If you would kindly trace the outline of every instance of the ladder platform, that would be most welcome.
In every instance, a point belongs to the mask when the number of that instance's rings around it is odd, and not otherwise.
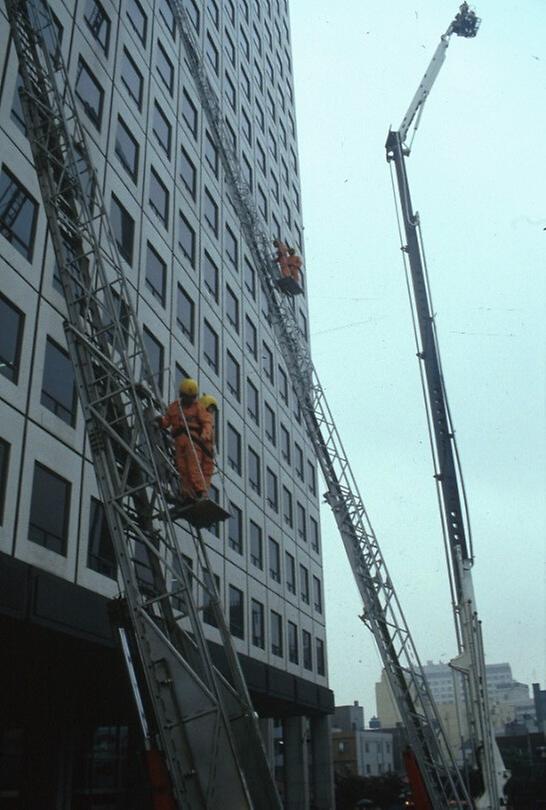
[[[186,505],[174,506],[170,511],[171,520],[175,521],[182,520],[187,521],[196,528],[208,528],[215,523],[229,519],[229,513],[209,498],[203,498],[198,500],[190,502]]]
[[[303,294],[303,290],[297,282],[292,278],[288,276],[277,279],[276,283],[280,290],[285,293],[293,296]]]

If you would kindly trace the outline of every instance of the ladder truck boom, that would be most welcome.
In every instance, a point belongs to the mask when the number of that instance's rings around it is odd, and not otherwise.
[[[168,444],[158,429],[154,430],[150,415],[162,405],[145,349],[119,256],[47,3],[43,0],[6,0],[6,9],[19,62],[25,123],[66,301],[65,330],[99,488],[125,594],[117,619],[123,650],[134,690],[149,762],[152,787],[163,793],[166,787],[161,765],[167,765],[169,790],[177,807],[199,810],[280,810],[281,804],[269,766],[248,692],[213,580],[206,544],[199,530],[190,526],[188,542],[193,544],[197,564],[195,577],[183,560],[180,535],[173,529],[166,497],[179,488]],[[226,678],[213,665],[194,591],[197,584],[214,614],[224,653]]]
[[[446,395],[421,236],[419,214],[413,211],[405,160],[411,149],[406,143],[409,128],[415,121],[414,132],[426,101],[441,66],[452,34],[467,37],[476,36],[480,21],[465,2],[442,38],[424,77],[398,131],[390,131],[386,141],[387,160],[394,168],[405,241],[402,247],[404,262],[409,264],[409,289],[415,328],[415,334],[433,454],[434,474],[438,490],[443,533],[445,540],[459,654],[451,663],[452,667],[463,675],[469,731],[484,787],[482,794],[476,801],[476,807],[497,810],[503,803],[502,796],[506,775],[494,736],[488,701],[481,623],[478,617],[471,575],[473,560],[470,529],[455,437]]]

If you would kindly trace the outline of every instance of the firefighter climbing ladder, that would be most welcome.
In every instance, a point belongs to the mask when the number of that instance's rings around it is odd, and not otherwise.
[[[23,83],[22,98],[29,138],[66,301],[67,317],[65,328],[98,482],[126,596],[119,622],[126,655],[133,664],[129,672],[139,681],[138,702],[147,717],[144,726],[147,748],[163,750],[177,806],[196,810],[260,808],[279,810],[280,806],[249,697],[211,575],[206,549],[198,529],[190,529],[202,575],[198,584],[215,616],[222,640],[229,681],[214,668],[192,589],[193,580],[181,554],[180,541],[169,517],[166,495],[179,489],[164,439],[150,425],[150,411],[160,406],[160,397],[147,359],[118,254],[48,8],[43,1],[7,0],[6,5]]]

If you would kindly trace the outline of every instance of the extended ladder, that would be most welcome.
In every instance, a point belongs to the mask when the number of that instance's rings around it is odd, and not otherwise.
[[[47,4],[43,1],[6,0],[6,7],[22,76],[22,99],[28,135],[66,301],[67,315],[65,329],[97,478],[125,592],[128,620],[121,634],[130,640],[129,656],[135,656],[140,703],[147,715],[147,747],[162,749],[169,771],[173,794],[178,806],[195,810],[279,810],[280,803],[233,643],[220,608],[205,545],[199,531],[190,531],[199,569],[193,574],[183,559],[181,541],[170,520],[166,496],[178,488],[168,446],[160,431],[154,436],[149,415],[162,404],[149,364],[119,257]],[[215,616],[222,641],[227,679],[213,666],[192,586],[197,582]]]
[[[257,212],[252,193],[242,175],[225,124],[218,98],[209,80],[191,22],[181,0],[170,0],[185,48],[188,63],[216,147],[220,155],[231,199],[253,258],[269,308],[270,321],[301,407],[304,420],[327,485],[326,499],[333,511],[364,606],[363,620],[373,633],[401,716],[435,810],[444,810],[451,801],[461,808],[470,801],[447,741],[409,630],[368,517],[323,390],[313,365],[306,341],[297,323],[290,298],[280,292],[276,283],[278,275],[271,258],[271,242]]]

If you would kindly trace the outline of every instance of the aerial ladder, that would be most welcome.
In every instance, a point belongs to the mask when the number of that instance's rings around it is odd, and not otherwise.
[[[478,616],[472,581],[473,553],[466,498],[455,437],[442,370],[421,231],[419,214],[413,211],[405,163],[427,99],[444,61],[451,36],[475,37],[481,21],[465,1],[443,36],[398,130],[389,132],[386,143],[387,159],[396,176],[399,209],[403,225],[402,246],[412,312],[415,336],[433,456],[434,474],[437,487],[455,623],[458,654],[449,664],[462,677],[465,715],[468,727],[465,731],[473,750],[473,763],[480,775],[479,794],[475,801],[476,808],[495,810],[504,805],[503,788],[507,777],[494,735],[489,706],[481,625]]]
[[[160,406],[160,398],[146,355],[123,272],[48,8],[44,0],[6,0],[6,6],[22,73],[22,99],[33,155],[67,304],[66,333],[99,485],[126,595],[118,623],[148,749],[165,760],[175,806],[194,809],[279,807],[247,691],[213,583],[205,544],[198,529],[190,527],[202,574],[200,582],[217,614],[230,677],[224,679],[212,664],[192,590],[192,576],[181,554],[180,541],[171,523],[167,500],[177,490],[169,449],[161,435],[154,435],[149,413]],[[217,95],[209,81],[191,23],[180,1],[171,0],[191,71],[214,140],[220,154],[231,199],[256,266],[269,308],[270,318],[327,486],[326,500],[332,508],[363,603],[362,619],[374,635],[431,808],[465,807],[470,797],[449,748],[404,616],[292,306],[292,299],[279,290],[268,239],[226,133]],[[164,790],[164,777],[159,778],[158,790]]]

